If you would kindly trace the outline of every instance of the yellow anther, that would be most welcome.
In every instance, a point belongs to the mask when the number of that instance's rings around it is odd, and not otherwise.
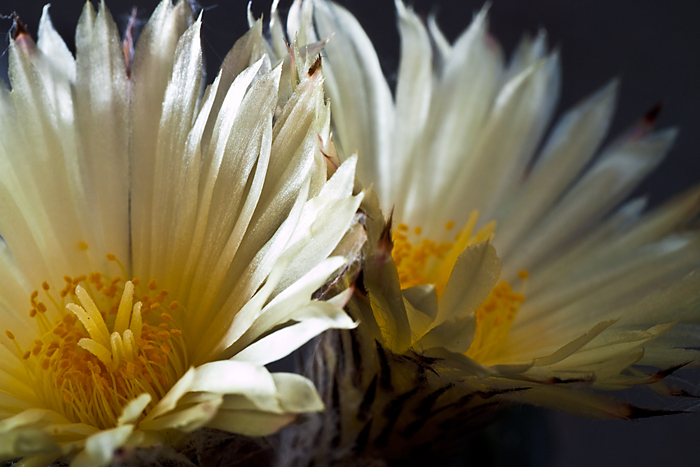
[[[450,230],[453,228],[454,228],[455,224],[453,221],[448,221],[445,225],[445,229],[449,231]]]
[[[155,279],[151,279],[148,283],[147,286],[150,290],[154,290],[158,287]]]
[[[88,250],[89,246],[86,241],[80,241],[78,242],[77,243],[77,248],[80,250]]]
[[[417,227],[414,229],[414,233],[417,235],[419,235],[423,232],[422,231],[421,227]]]
[[[22,359],[26,360],[31,356],[31,352],[30,351],[26,351],[23,355]]]
[[[113,253],[110,253],[106,254],[106,259],[109,261],[116,261],[116,255],[112,254]]]
[[[42,288],[45,292],[46,291],[50,290],[50,284],[49,286],[48,282],[44,281],[42,284]]]
[[[402,223],[398,225],[397,228],[400,231],[407,232],[409,229],[409,227],[405,224]]]
[[[164,312],[160,315],[162,319],[169,322],[170,321],[173,319],[171,315],[165,312]],[[172,306],[172,304],[170,305]],[[172,309],[174,308],[170,308]]]
[[[15,340],[15,336],[11,331],[7,330],[6,329],[5,333],[7,337],[11,340]]]
[[[525,270],[522,270],[518,272],[518,276],[519,278],[524,280],[529,278],[529,272]]]
[[[85,275],[81,275],[74,277],[72,281],[74,283],[72,284],[77,284],[80,282],[84,282],[87,280],[87,276]]]

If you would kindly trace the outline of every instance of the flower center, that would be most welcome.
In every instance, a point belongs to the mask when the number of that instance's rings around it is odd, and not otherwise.
[[[438,298],[442,295],[458,258],[468,247],[492,239],[496,225],[493,221],[474,233],[474,229],[478,219],[478,212],[474,211],[470,216],[464,227],[455,235],[454,240],[440,243],[421,237],[422,230],[419,226],[411,230],[406,224],[399,224],[392,236],[393,244],[392,256],[396,264],[402,289],[428,284],[434,285]],[[501,281],[493,288],[488,296],[476,311],[476,328],[474,340],[466,355],[472,359],[483,363],[503,348],[515,316],[525,297],[522,293],[514,292],[506,281]],[[454,222],[449,222],[444,226],[447,233],[454,228]],[[528,277],[527,271],[521,271],[518,276],[524,280]]]
[[[6,331],[7,336],[15,342],[16,354],[25,367],[30,380],[47,407],[61,413],[73,422],[84,423],[103,429],[116,426],[123,407],[130,401],[144,393],[151,394],[151,402],[147,410],[162,398],[188,367],[182,333],[175,324],[172,315],[164,310],[167,291],[158,287],[154,279],[143,286],[137,277],[125,282],[120,276],[111,278],[96,271],[88,276],[64,277],[66,284],[56,297],[48,283],[42,283],[42,294],[48,299],[44,302],[37,289],[30,296],[31,307],[30,316],[36,319],[40,333],[31,349],[23,350],[10,331]],[[170,312],[181,306],[174,300],[168,307]],[[116,261],[113,255],[108,255],[108,259]],[[53,320],[46,315],[56,316]],[[141,300],[134,303],[134,297]]]

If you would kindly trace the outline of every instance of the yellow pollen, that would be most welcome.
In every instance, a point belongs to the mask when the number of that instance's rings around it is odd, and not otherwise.
[[[88,250],[89,246],[85,241],[79,241],[77,244],[78,249],[83,250],[83,251]]]
[[[150,393],[152,401],[146,410],[157,403],[188,368],[188,363],[182,333],[177,324],[177,315],[146,313],[149,309],[159,306],[167,294],[166,290],[158,290],[155,280],[148,281],[148,287],[140,287],[137,280],[127,281],[95,272],[86,276],[64,277],[67,286],[58,293],[58,299],[50,294],[51,288],[47,282],[42,283],[41,289],[48,301],[36,289],[30,296],[31,316],[36,317],[38,332],[29,349],[22,350],[11,331],[6,330],[5,335],[16,345],[14,353],[25,367],[38,396],[47,408],[59,412],[74,423],[84,423],[102,429],[115,427],[125,405],[143,393]],[[110,261],[118,261],[114,255],[106,255]]]
[[[511,287],[506,281],[501,281],[492,290],[489,295],[475,312],[476,324],[474,339],[466,355],[470,358],[481,363],[487,363],[489,358],[496,356],[503,347],[505,343],[513,321],[520,306],[524,302],[525,298],[523,294],[512,291]]]
[[[437,242],[429,239],[411,238],[407,233],[410,229],[406,224],[399,224],[392,236],[393,243],[392,256],[396,264],[402,289],[428,284],[434,284],[438,298],[442,295],[457,259],[467,247],[492,239],[496,223],[491,222],[473,234],[474,228],[478,219],[478,214],[475,210],[470,216],[464,227],[458,232],[453,241],[447,241]],[[444,226],[447,232],[454,226],[454,222],[450,221]],[[420,235],[423,230],[417,226],[414,231],[416,237]]]

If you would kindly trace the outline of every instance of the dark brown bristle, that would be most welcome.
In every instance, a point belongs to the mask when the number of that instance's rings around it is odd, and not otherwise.
[[[645,113],[644,118],[644,122],[649,125],[653,125],[657,121],[660,114],[664,103],[660,101],[657,103]]]
[[[310,77],[314,75],[321,67],[322,62],[321,55],[319,55],[308,71],[308,76]]]
[[[134,53],[134,30],[137,18],[137,8],[133,7],[125,32],[122,47],[125,61],[127,77],[130,77]]]
[[[25,24],[20,20],[19,16],[15,11],[12,14],[13,23],[10,31],[10,35],[13,40],[17,40],[17,38],[23,35],[29,35],[29,31],[27,29]]]

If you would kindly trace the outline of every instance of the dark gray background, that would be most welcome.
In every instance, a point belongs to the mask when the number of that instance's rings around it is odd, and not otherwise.
[[[649,193],[654,203],[700,181],[700,90],[700,2],[693,0],[493,0],[490,12],[491,31],[501,42],[507,52],[511,51],[524,31],[534,33],[541,27],[547,29],[551,44],[561,47],[563,58],[563,92],[559,110],[566,109],[614,77],[622,77],[622,88],[612,134],[622,131],[658,102],[663,100],[664,106],[659,123],[661,127],[676,126],[681,128],[679,140],[657,172],[639,188],[637,194]],[[700,415],[695,414],[651,419],[634,422],[584,420],[553,412],[523,409],[514,411],[512,424],[505,423],[493,434],[504,451],[512,450],[515,454],[496,461],[499,465],[614,466],[700,465]],[[214,75],[219,62],[233,43],[246,29],[245,0],[202,0],[201,5],[205,8],[203,34],[210,78]],[[398,62],[398,35],[396,31],[393,0],[365,1],[341,0],[360,19],[376,46],[385,71],[392,81]],[[424,15],[436,10],[439,22],[451,40],[469,23],[473,12],[482,6],[482,0],[419,0],[412,4]],[[51,10],[55,25],[72,48],[73,32],[83,3],[77,0],[55,0]],[[0,0],[0,15],[16,10],[34,34],[41,11],[43,0]],[[123,29],[132,6],[139,6],[139,18],[146,20],[157,0],[107,1],[107,5]],[[653,396],[641,398],[641,402],[671,409],[692,409],[693,404],[679,404]],[[540,452],[519,455],[525,445],[536,445],[535,451],[546,448],[549,441],[551,455]],[[270,0],[256,0],[252,7],[258,15],[269,8]],[[700,377],[695,373],[684,376],[691,390],[700,381]],[[11,25],[11,20],[0,20],[0,33],[6,34]],[[288,7],[289,0],[280,2],[283,13]],[[7,66],[4,53],[0,71]]]

